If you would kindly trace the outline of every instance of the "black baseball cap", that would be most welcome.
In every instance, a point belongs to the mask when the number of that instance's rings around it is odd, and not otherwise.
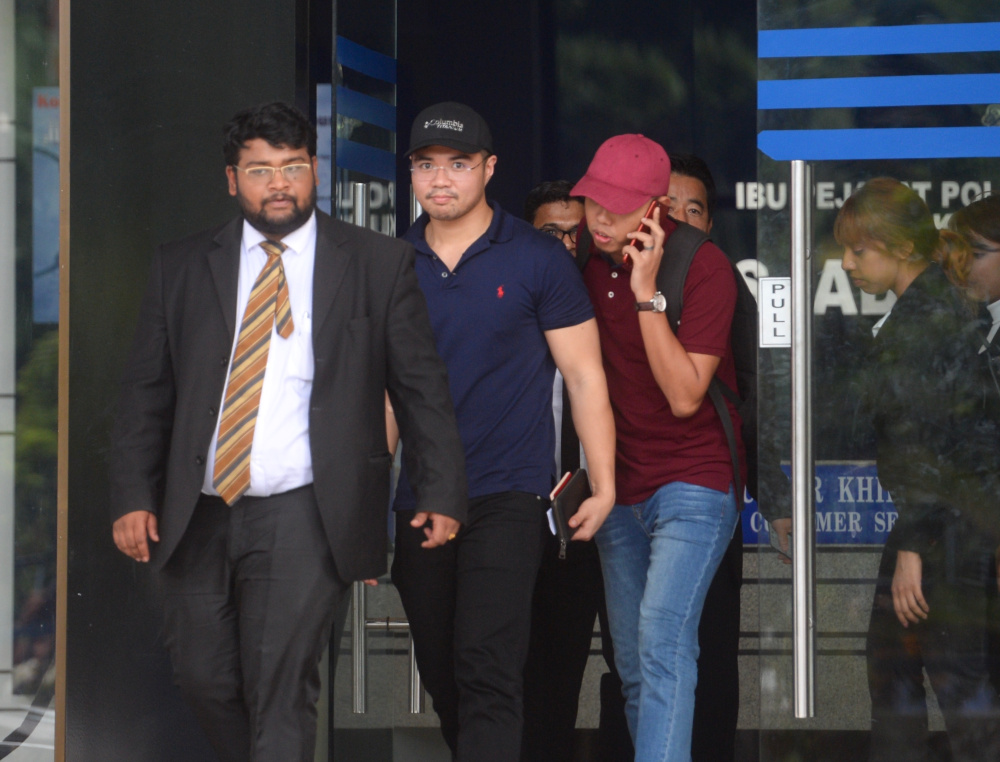
[[[492,137],[488,126],[483,118],[469,106],[455,102],[443,102],[424,109],[418,114],[413,123],[410,136],[410,146],[407,152],[407,157],[422,148],[435,145],[450,147],[471,154],[484,151],[492,155],[493,151]]]

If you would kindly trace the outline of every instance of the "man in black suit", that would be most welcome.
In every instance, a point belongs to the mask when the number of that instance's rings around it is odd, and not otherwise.
[[[113,438],[111,477],[115,543],[133,560],[152,563],[163,591],[166,639],[177,682],[222,761],[311,762],[314,752],[320,658],[338,605],[353,580],[376,577],[385,570],[390,460],[386,441],[385,390],[407,443],[406,462],[419,502],[413,525],[423,530],[425,547],[441,546],[456,534],[467,510],[464,462],[443,364],[438,357],[409,244],[338,222],[315,210],[316,134],[308,119],[289,105],[273,102],[239,112],[226,126],[224,149],[229,191],[238,201],[243,215],[220,227],[162,247],[155,255],[124,380]],[[258,364],[243,381],[246,356]]]

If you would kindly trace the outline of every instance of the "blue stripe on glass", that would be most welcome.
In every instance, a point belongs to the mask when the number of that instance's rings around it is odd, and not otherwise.
[[[395,59],[364,47],[341,36],[336,36],[336,59],[338,64],[375,78],[395,84],[397,80],[397,63]]]
[[[758,110],[776,109],[863,107],[984,104],[1000,102],[1000,74],[960,74],[956,75],[933,75],[783,80],[758,81]]]
[[[344,139],[338,138],[336,142],[336,162],[337,168],[364,173],[394,183],[396,172],[396,155],[390,152]]]
[[[958,53],[1000,50],[1000,22],[962,24],[934,24],[899,26],[770,30],[760,31],[758,35],[758,58],[848,56],[867,55]]]
[[[758,148],[772,159],[780,161],[801,160],[931,159],[1000,157],[1000,127],[941,127],[937,128],[908,128],[817,130],[769,130],[758,133]]]
[[[375,98],[338,86],[337,91],[337,103],[338,115],[355,118],[363,122],[375,125],[391,131],[396,131],[396,111],[395,107]]]

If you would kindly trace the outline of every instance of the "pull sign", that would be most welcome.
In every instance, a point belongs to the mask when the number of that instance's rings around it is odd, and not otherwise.
[[[759,279],[759,296],[758,300],[759,318],[759,347],[791,347],[791,279],[787,277],[765,277]]]

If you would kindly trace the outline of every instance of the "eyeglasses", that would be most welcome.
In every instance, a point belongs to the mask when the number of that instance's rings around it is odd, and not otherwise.
[[[444,171],[447,176],[460,176],[464,173],[470,172],[482,165],[483,162],[471,166],[467,161],[461,160],[455,160],[444,166],[437,166],[428,161],[422,161],[411,165],[410,169],[411,173],[422,176],[428,176],[435,175],[438,170]]]
[[[571,243],[576,243],[577,233],[577,228],[574,228],[566,230],[555,227],[544,227],[539,229],[540,232],[550,236],[558,238],[563,242],[567,237]]]
[[[313,165],[306,163],[285,165],[280,167],[266,166],[258,166],[247,169],[234,165],[233,168],[244,173],[247,178],[251,183],[263,185],[271,183],[276,172],[280,171],[286,181],[290,183],[304,179],[311,175]]]

